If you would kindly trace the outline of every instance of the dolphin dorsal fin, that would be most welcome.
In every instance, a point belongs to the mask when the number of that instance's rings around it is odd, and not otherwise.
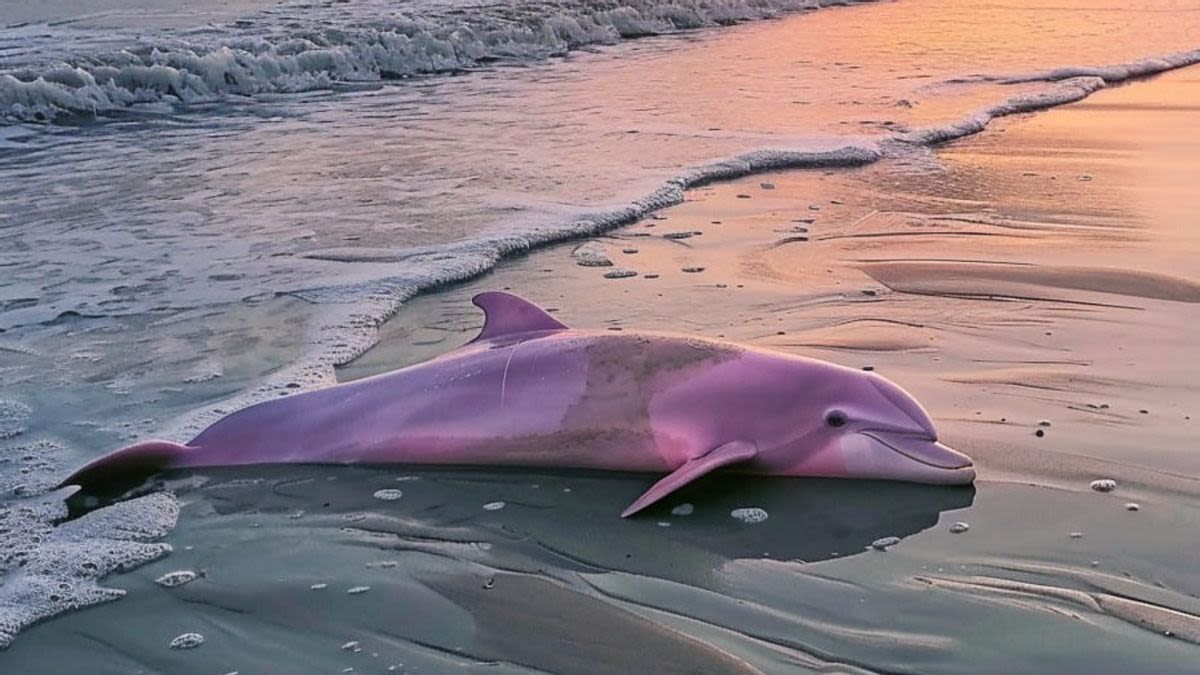
[[[563,330],[569,328],[551,316],[544,310],[531,302],[511,293],[499,291],[491,291],[478,294],[471,301],[485,312],[485,323],[480,333],[472,342],[484,341],[500,337],[525,333],[543,331]]]

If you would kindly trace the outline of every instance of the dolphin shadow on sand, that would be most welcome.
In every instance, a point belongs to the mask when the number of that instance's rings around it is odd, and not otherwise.
[[[782,671],[754,667],[720,646],[748,612],[771,629],[736,648],[756,650],[769,633],[789,636],[786,646],[828,661],[831,637],[806,618],[812,608],[845,602],[847,590],[822,578],[822,570],[886,537],[905,538],[937,525],[943,512],[971,506],[975,489],[876,481],[771,477],[716,473],[692,482],[632,520],[613,515],[655,480],[655,474],[547,469],[470,469],[458,467],[270,465],[168,472],[139,489],[174,489],[185,509],[171,540],[178,553],[129,582],[152,586],[154,576],[179,567],[200,570],[203,577],[170,592],[134,593],[113,607],[120,619],[80,624],[93,637],[125,645],[143,640],[142,654],[161,654],[161,624],[176,620],[182,601],[194,625],[220,624],[222,665],[232,669],[274,658],[311,661],[315,670],[335,672],[364,658],[336,648],[350,638],[388,662],[419,664],[434,659],[422,672],[511,672],[630,673],[757,673]],[[682,628],[669,617],[708,607],[710,624]],[[768,518],[751,524],[730,516],[735,509],[760,508]],[[355,588],[370,588],[360,596],[346,593]]]
[[[970,507],[976,494],[973,486],[947,487],[885,481],[787,478],[718,473],[693,482],[633,521],[612,518],[613,511],[655,479],[649,474],[572,470],[525,470],[410,467],[400,475],[397,467],[274,466],[207,470],[204,475],[188,474],[197,491],[219,514],[315,512],[336,519],[341,513],[362,516],[352,524],[356,531],[379,535],[398,551],[406,541],[450,539],[492,542],[493,547],[521,549],[521,556],[580,571],[615,569],[650,572],[665,564],[678,570],[687,558],[762,558],[809,563],[861,552],[883,537],[906,537],[937,525],[942,512]],[[374,497],[381,490],[398,490],[401,496],[393,502]],[[380,545],[376,537],[366,537],[366,546]],[[739,520],[747,508],[759,510]]]

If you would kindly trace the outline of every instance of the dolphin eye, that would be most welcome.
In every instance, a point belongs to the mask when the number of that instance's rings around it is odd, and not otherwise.
[[[847,422],[847,417],[843,412],[835,410],[828,413],[825,420],[828,426],[834,428],[839,428],[845,426]]]

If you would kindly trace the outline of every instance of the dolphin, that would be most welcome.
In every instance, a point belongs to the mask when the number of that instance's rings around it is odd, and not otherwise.
[[[883,479],[947,485],[972,483],[975,476],[972,459],[940,443],[930,416],[910,394],[878,374],[793,355],[697,337],[652,333],[574,330],[534,304],[511,293],[491,291],[472,298],[486,315],[481,333],[466,345],[429,361],[384,374],[252,405],[218,420],[184,445],[156,439],[120,449],[84,465],[63,482],[90,488],[118,478],[184,468],[292,463],[325,464],[409,464],[548,467],[666,473],[620,515],[631,516],[694,480],[719,469],[762,475]]]

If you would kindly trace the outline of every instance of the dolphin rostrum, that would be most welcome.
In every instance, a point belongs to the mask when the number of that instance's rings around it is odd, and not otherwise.
[[[484,292],[472,299],[487,314],[482,332],[465,346],[426,362],[381,375],[252,405],[218,420],[185,445],[162,441],[147,441],[110,453],[81,468],[63,483],[93,487],[113,478],[177,468],[281,463],[478,465],[576,468],[667,473],[621,514],[631,516],[699,477],[721,468],[754,474],[885,479],[941,484],[967,484],[976,477],[970,458],[940,443],[929,415],[907,392],[879,375],[821,361],[701,338],[651,333],[572,330],[529,301],[505,292]]]

